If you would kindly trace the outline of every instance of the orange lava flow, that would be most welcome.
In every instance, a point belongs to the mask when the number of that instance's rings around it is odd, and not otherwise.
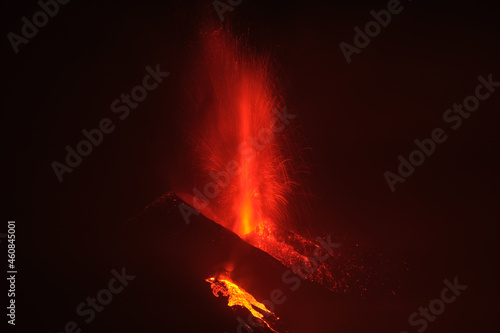
[[[262,320],[271,330],[276,331],[265,321],[264,316],[273,315],[271,311],[267,309],[265,305],[259,302],[249,293],[228,279],[216,279],[213,277],[205,280],[211,284],[212,291],[215,296],[218,297],[220,292],[223,296],[228,296],[228,307],[239,306],[246,308],[255,318]]]

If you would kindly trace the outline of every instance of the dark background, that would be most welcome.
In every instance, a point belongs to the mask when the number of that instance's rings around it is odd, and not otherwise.
[[[489,332],[498,329],[497,244],[498,203],[497,144],[500,97],[494,92],[456,132],[442,122],[442,113],[474,92],[478,76],[492,73],[494,80],[500,80],[498,37],[498,16],[494,2],[470,1],[439,3],[422,0],[402,3],[404,10],[347,65],[338,44],[343,41],[352,44],[354,28],[372,20],[369,11],[385,9],[387,2],[337,2],[244,1],[225,18],[238,31],[248,31],[254,47],[274,47],[286,84],[286,103],[299,112],[299,128],[311,149],[307,156],[311,172],[308,182],[316,200],[312,220],[301,226],[313,234],[337,233],[356,241],[366,252],[383,253],[388,260],[407,262],[408,274],[401,274],[399,289],[390,302],[401,306],[406,316],[392,316],[394,331],[416,331],[407,323],[408,315],[439,295],[445,278],[457,278],[469,288],[428,327],[427,332]],[[7,220],[17,220],[18,310],[15,331],[24,332],[28,327],[47,332],[61,332],[65,322],[76,319],[75,306],[107,285],[112,269],[126,263],[112,260],[119,249],[113,245],[124,222],[162,194],[175,189],[174,185],[183,150],[185,96],[186,78],[191,69],[192,49],[200,22],[215,12],[210,2],[178,1],[118,1],[92,2],[73,1],[61,7],[58,14],[16,55],[4,37],[4,95],[2,99],[5,193],[4,225],[0,232],[6,232]],[[147,319],[148,308],[171,308],[182,299],[175,297],[160,300],[149,297],[157,287],[131,283],[90,325],[83,327],[83,332],[126,331],[128,320],[136,324]],[[396,192],[392,194],[383,177],[385,170],[396,172],[398,155],[407,156],[415,147],[412,140],[428,138],[435,127],[445,127],[448,138],[405,183],[396,185]],[[101,118],[112,118],[117,128],[60,184],[50,166],[53,160],[64,162],[66,144],[74,147],[83,137],[80,131],[97,127]],[[110,102],[142,82],[146,66],[158,65],[171,74],[122,122],[110,111]],[[20,33],[22,15],[30,18],[39,8],[35,1],[11,1],[2,5],[2,31]],[[165,323],[158,323],[158,330],[179,331],[178,313],[165,311]],[[151,268],[182,274],[165,262]],[[211,332],[210,323],[199,323],[200,330]],[[384,305],[373,309],[387,317]],[[122,324],[109,322],[119,317]]]

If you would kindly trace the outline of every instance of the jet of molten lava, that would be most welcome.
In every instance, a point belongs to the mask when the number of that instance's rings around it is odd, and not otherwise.
[[[210,208],[214,214],[220,217],[224,226],[242,237],[252,232],[259,223],[263,223],[267,220],[278,220],[283,214],[292,183],[288,179],[282,142],[285,138],[277,133],[285,127],[277,114],[277,109],[284,109],[284,104],[275,85],[272,76],[268,57],[259,57],[241,46],[241,42],[223,29],[204,33],[202,37],[204,62],[199,75],[200,84],[207,82],[201,90],[200,104],[196,108],[205,114],[193,139],[200,172],[215,179],[214,175],[219,175],[224,172],[227,176],[218,178],[217,184],[202,187],[206,196],[212,199]],[[237,171],[232,176],[225,172],[230,161]]]

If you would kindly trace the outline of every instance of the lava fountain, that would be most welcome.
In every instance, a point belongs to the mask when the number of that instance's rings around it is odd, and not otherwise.
[[[283,130],[294,116],[287,113],[286,108],[271,75],[269,57],[259,57],[240,50],[242,42],[221,29],[214,32],[203,33],[204,75],[211,88],[208,93],[202,93],[204,117],[203,125],[193,137],[194,150],[198,159],[197,168],[201,174],[209,175],[212,181],[205,179],[205,184],[199,188],[195,187],[195,207],[210,216],[220,224],[244,238],[255,230],[258,225],[265,224],[269,221],[280,221],[285,215],[287,199],[295,184],[288,176],[288,167],[283,150]]]

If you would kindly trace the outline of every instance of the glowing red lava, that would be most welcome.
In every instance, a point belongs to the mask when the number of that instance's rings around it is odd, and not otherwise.
[[[285,210],[286,198],[291,189],[291,183],[288,178],[282,150],[283,128],[278,112],[285,107],[272,79],[269,59],[265,57],[258,57],[242,47],[241,42],[236,39],[225,31],[221,29],[203,35],[204,72],[209,83],[210,89],[209,103],[204,105],[205,117],[202,121],[203,125],[197,133],[194,142],[200,171],[218,180],[216,187],[201,186],[205,198],[210,198],[210,209],[219,217],[218,222],[242,237],[249,234],[260,223],[279,218]],[[229,162],[236,171],[232,174],[225,172]]]

